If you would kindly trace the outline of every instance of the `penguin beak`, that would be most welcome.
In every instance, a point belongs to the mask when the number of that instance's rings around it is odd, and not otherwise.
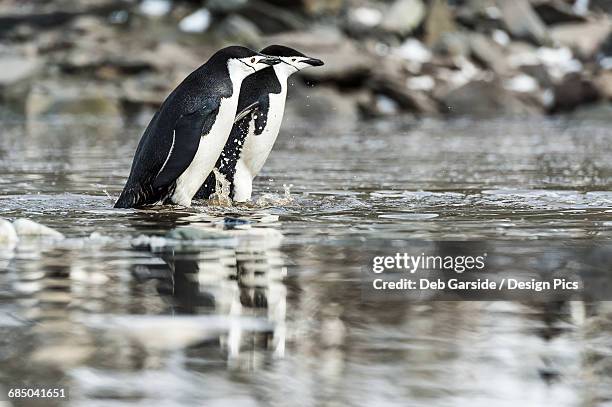
[[[281,61],[279,58],[266,56],[267,57],[263,58],[257,62],[259,63],[271,66],[275,65],[281,62]]]
[[[323,66],[324,64],[324,62],[322,60],[314,58],[309,58],[301,61],[302,62],[308,64],[312,66]]]

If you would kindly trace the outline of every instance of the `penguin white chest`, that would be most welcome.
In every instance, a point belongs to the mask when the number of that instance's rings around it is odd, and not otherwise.
[[[284,85],[280,94],[269,94],[269,106],[265,128],[261,129],[255,129],[256,123],[254,116],[251,120],[248,133],[236,167],[236,171],[234,177],[234,200],[238,202],[248,201],[251,197],[252,191],[252,182],[261,170],[267,159],[273,147],[279,132],[283,117],[286,98],[286,88]],[[261,134],[256,135],[256,131],[261,131]]]
[[[241,155],[241,159],[253,178],[260,172],[268,157],[273,147],[279,133],[282,122],[285,107],[286,95],[286,89],[284,86],[280,94],[269,94],[269,108],[265,127],[262,129],[255,129],[253,124],[253,131],[249,131]],[[261,131],[261,134],[255,136],[255,131]]]
[[[193,197],[214,167],[217,159],[221,153],[230,133],[233,123],[237,108],[238,99],[236,91],[232,97],[221,99],[217,116],[213,125],[209,133],[201,136],[197,152],[189,166],[181,175],[177,180],[175,190],[171,198],[173,203],[184,206],[189,207]]]

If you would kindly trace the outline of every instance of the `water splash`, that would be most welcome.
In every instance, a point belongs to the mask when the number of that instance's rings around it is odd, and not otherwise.
[[[291,195],[291,187],[293,187],[293,184],[283,184],[284,192],[282,196],[277,194],[269,193],[263,194],[256,202],[256,206],[260,207],[271,206],[283,205],[287,205],[293,202],[293,199]]]
[[[210,198],[210,203],[214,205],[225,206],[232,206],[232,200],[230,196],[230,184],[223,174],[218,171],[218,169],[214,168],[213,172],[215,176],[215,193],[212,194]]]

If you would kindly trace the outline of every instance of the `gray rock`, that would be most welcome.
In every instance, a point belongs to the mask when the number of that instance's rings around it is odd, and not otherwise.
[[[528,0],[514,0],[510,1],[504,0],[497,0],[497,4],[501,12],[502,18],[508,32],[514,37],[518,39],[522,39],[534,42],[539,45],[547,45],[551,44],[551,40],[544,23],[532,8]]]
[[[208,55],[212,55],[215,49],[197,49],[201,54],[196,53],[193,49],[175,42],[160,42],[154,50],[142,52],[142,58],[149,61],[154,70],[149,72],[142,72],[136,75],[123,75],[120,82],[120,92],[117,96],[120,100],[122,105],[126,105],[130,108],[147,106],[157,108],[174,88],[180,84],[187,76],[204,62]]]
[[[461,115],[477,117],[520,116],[531,115],[541,113],[539,109],[529,105],[511,92],[507,90],[500,84],[496,82],[474,81],[451,91],[444,98],[444,102],[450,115]]]
[[[34,2],[37,4],[27,12],[23,12],[28,7],[21,1],[13,1],[3,5],[0,15],[0,36],[12,31],[16,26],[25,25],[39,29],[43,29],[54,28],[63,25],[80,16],[87,15],[95,15],[104,16],[116,10],[128,10],[134,6],[135,2],[128,0],[83,0],[79,1],[69,0],[59,0],[55,1]]]
[[[214,13],[232,13],[237,11],[243,8],[248,4],[248,0],[206,0],[204,7]]]
[[[148,62],[157,72],[164,73],[172,72],[189,73],[193,71],[203,63],[204,59],[189,48],[181,45],[176,42],[171,42],[165,41],[159,43],[153,50],[142,52],[141,59]]]
[[[34,39],[37,34],[37,30],[35,30],[32,26],[25,24],[18,25],[12,30],[6,33],[6,37],[11,41],[20,42],[30,41]]]
[[[470,35],[467,33],[456,32],[454,33],[443,33],[433,47],[433,51],[438,54],[455,57],[460,56],[467,57],[473,51],[470,42]]]
[[[431,97],[426,90],[410,89],[407,84],[407,76],[396,70],[386,69],[377,71],[373,78],[368,82],[368,86],[377,94],[383,95],[394,101],[403,111],[433,116],[439,114],[439,109],[437,104]]]
[[[475,29],[477,27],[483,29],[491,29],[500,28],[500,12],[496,5],[496,0],[467,0],[456,6],[454,16],[462,25],[471,29]]]
[[[612,23],[606,19],[602,19],[584,23],[577,23],[561,24],[554,27],[550,30],[553,40],[562,45],[570,48],[580,59],[587,60],[593,58],[609,36],[612,31]]]
[[[239,13],[257,26],[263,33],[270,34],[288,31],[294,31],[305,30],[308,26],[305,20],[299,14],[295,12],[294,8],[289,9],[278,6],[259,0],[250,0],[246,7],[240,10]]]
[[[361,103],[363,111],[372,116],[380,116],[392,110],[390,101],[397,106],[398,111],[430,116],[435,116],[439,114],[439,105],[432,95],[434,89],[436,85],[436,81],[433,75],[424,74],[413,76],[410,66],[411,58],[404,60],[405,54],[401,58],[393,57],[384,58],[377,62],[376,68],[372,73],[372,77],[365,83],[374,96],[369,99],[370,106]],[[438,62],[432,61],[430,67],[420,67],[418,71],[436,70],[432,67]]]
[[[81,114],[104,117],[108,119],[121,120],[121,109],[115,88],[109,85],[93,82],[80,83],[72,81],[68,82],[50,80],[37,83],[32,89],[26,100],[26,112],[29,117],[34,117],[50,115],[77,115]]]
[[[612,71],[609,71],[601,71],[598,75],[595,80],[595,85],[599,90],[603,98],[608,100],[612,100]]]
[[[435,46],[444,34],[456,32],[456,27],[453,15],[449,8],[448,2],[445,0],[433,0],[430,4],[429,12],[425,24],[425,41],[430,47]]]
[[[519,69],[524,73],[536,79],[539,84],[541,88],[551,88],[553,85],[553,81],[546,67],[540,64],[534,64],[530,65],[522,65]]]
[[[394,88],[387,88],[387,95],[398,104],[403,111],[426,116],[439,116],[439,105],[427,92],[421,91],[409,91],[403,88],[392,87]]]
[[[383,30],[403,36],[405,36],[411,33],[420,26],[424,19],[426,14],[426,10],[425,6],[421,0],[396,0],[387,11],[384,15],[381,26]]]
[[[505,48],[506,52],[506,58],[511,66],[516,67],[523,65],[534,64],[540,62],[537,54],[539,48],[529,43],[522,41],[513,41]]]
[[[579,120],[589,121],[596,120],[594,121],[612,122],[612,103],[598,103],[579,107],[571,114],[571,118]]]
[[[590,3],[590,8],[595,11],[599,12],[603,12],[608,14],[612,14],[612,2],[609,0],[591,0]]]
[[[534,9],[545,24],[550,25],[573,22],[581,22],[585,21],[585,16],[577,14],[573,7],[569,4],[561,0],[551,0],[547,1],[543,1],[534,5]]]
[[[4,102],[19,102],[23,100],[27,94],[34,78],[40,73],[42,67],[42,63],[39,59],[17,56],[7,56],[5,57],[0,57],[0,100]]]
[[[242,16],[233,14],[222,20],[217,27],[216,32],[224,41],[242,44],[249,46],[255,49],[261,48],[263,44],[260,31],[256,25]]]
[[[70,50],[55,60],[54,62],[63,69],[69,71],[85,70],[91,68],[93,69],[102,65],[105,63],[107,55],[100,49],[93,47],[78,47]]]
[[[524,73],[521,73],[503,80],[503,86],[521,100],[529,106],[536,108],[541,112],[550,110],[554,104],[554,92],[550,89],[542,89],[537,79]]]
[[[353,42],[337,31],[332,29],[320,29],[312,31],[291,32],[265,37],[264,42],[270,44],[284,44],[299,50],[307,55],[321,59],[325,62],[324,66],[313,69],[304,70],[301,74],[305,77],[319,82],[324,81],[356,83],[370,76],[373,67],[377,65],[375,59],[366,52],[358,48]]]
[[[359,121],[359,113],[356,95],[341,93],[331,87],[317,86],[318,87],[300,89],[296,92],[292,92],[293,96],[288,99],[283,126],[295,126],[299,127],[304,125],[310,131],[327,131],[331,129],[341,129],[345,130],[353,128]]]
[[[113,29],[108,24],[105,18],[102,18],[89,15],[85,15],[79,17],[72,21],[68,28],[70,34],[75,34],[77,39],[82,36],[94,37],[96,40],[100,40],[110,38],[113,34]]]
[[[172,85],[180,83],[180,80],[169,80],[168,77],[156,74],[149,74],[147,75],[141,75],[126,79],[121,84],[121,89],[120,98],[123,103],[131,107],[138,106],[136,107],[149,106],[157,109],[172,89]]]
[[[552,111],[556,113],[573,110],[578,106],[595,102],[600,99],[600,92],[592,81],[584,77],[577,73],[573,73],[565,76],[554,88],[555,100],[555,104]]]
[[[342,0],[302,0],[303,6],[304,11],[310,15],[315,16],[325,14],[338,14],[342,8],[345,2]]]
[[[508,66],[503,48],[483,34],[474,33],[469,36],[469,43],[472,54],[476,60],[499,75],[507,75],[511,67]]]
[[[133,34],[126,35],[117,31],[103,19],[89,16],[85,16],[77,19],[65,29],[61,41],[66,42],[66,46],[60,48],[50,56],[50,60],[66,72],[84,74],[94,72],[101,67],[111,67],[120,73],[133,73],[152,69],[152,59],[147,57],[146,50],[150,40],[144,36]]]
[[[397,102],[385,95],[375,94],[365,94],[358,98],[358,103],[361,113],[365,118],[390,117],[394,116],[400,113],[401,109]]]

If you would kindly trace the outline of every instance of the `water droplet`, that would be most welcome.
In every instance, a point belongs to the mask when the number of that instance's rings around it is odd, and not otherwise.
[[[215,175],[215,179],[216,183],[215,188],[215,193],[209,198],[223,205],[231,205],[230,190],[230,185],[229,181],[225,178],[224,174],[220,173],[216,167],[213,171]]]

